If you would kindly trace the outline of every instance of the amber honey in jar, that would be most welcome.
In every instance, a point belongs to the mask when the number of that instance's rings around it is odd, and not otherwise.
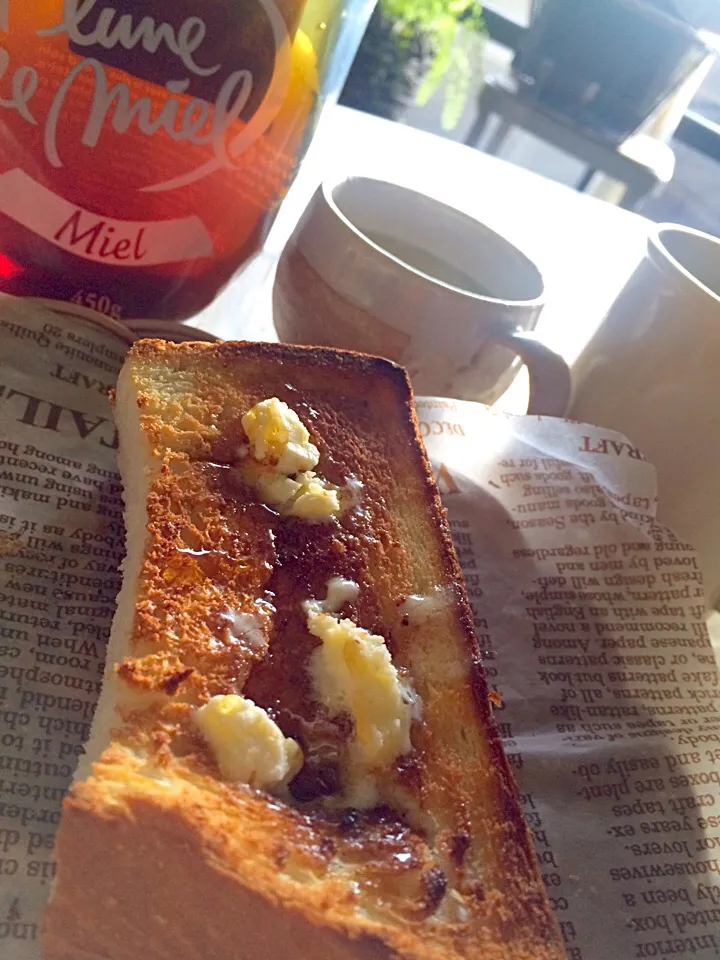
[[[344,10],[340,2],[292,0],[32,0],[0,0],[0,292],[70,301],[117,319],[140,317],[186,318],[208,304],[231,275],[257,250],[304,149],[320,97],[327,41],[333,41],[333,22]]]

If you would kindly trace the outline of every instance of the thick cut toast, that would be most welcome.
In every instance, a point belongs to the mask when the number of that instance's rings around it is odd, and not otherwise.
[[[85,760],[64,807],[57,845],[58,879],[43,925],[46,960],[420,960],[560,960],[564,955],[495,727],[461,576],[418,429],[407,378],[401,369],[382,360],[331,350],[249,343],[197,344],[142,341],[133,347],[119,380],[116,403],[126,507],[127,555],[103,690]],[[327,487],[340,492],[338,516],[308,519],[266,502],[246,465],[253,454],[242,418],[267,398],[278,398],[299,416],[320,456],[314,472]],[[302,750],[302,761],[269,789],[234,781],[198,719],[198,709],[212,697],[229,704],[233,693],[252,701],[285,744]],[[361,627],[350,646],[381,666],[366,677],[369,691],[340,709],[324,698],[317,657],[326,644],[310,620],[335,577],[351,585],[327,622]],[[379,699],[412,713],[408,744],[383,764],[358,751],[363,716]]]

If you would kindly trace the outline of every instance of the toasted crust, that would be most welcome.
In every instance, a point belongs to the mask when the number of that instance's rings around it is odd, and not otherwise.
[[[130,609],[128,648],[119,659],[113,739],[86,780],[75,784],[65,804],[58,840],[58,881],[45,921],[44,948],[47,960],[189,960],[199,958],[292,960],[406,958],[410,960],[556,960],[564,955],[492,717],[470,612],[444,515],[420,436],[405,372],[386,361],[338,351],[260,344],[175,344],[144,340],[134,346],[120,379],[118,408],[122,450],[132,440],[122,412],[129,405],[140,412],[138,433],[147,441],[148,464],[121,464],[127,490],[143,468],[147,479],[147,531],[134,577],[126,576],[119,608]],[[193,709],[215,693],[242,692],[272,713],[285,734],[301,740],[311,773],[315,749],[346,737],[314,701],[305,666],[316,642],[306,631],[300,601],[323,595],[328,577],[348,576],[361,584],[360,598],[348,608],[354,621],[384,636],[396,664],[409,675],[423,703],[422,719],[412,724],[413,753],[387,772],[386,795],[398,802],[362,814],[327,811],[311,776],[300,795],[278,798],[222,781],[212,756],[190,720]],[[363,482],[361,504],[334,524],[313,525],[272,515],[237,478],[238,449],[246,440],[239,420],[251,405],[271,395],[284,400],[303,418],[321,454],[319,471],[332,483]],[[223,610],[243,610],[266,598],[276,607],[267,625],[270,652],[265,656],[223,641]],[[447,600],[428,620],[409,624],[399,608],[405,597],[439,590]],[[117,615],[113,641],[123,628]]]

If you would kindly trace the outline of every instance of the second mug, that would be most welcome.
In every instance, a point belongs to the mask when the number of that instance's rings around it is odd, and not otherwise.
[[[571,375],[563,359],[539,342],[532,333],[544,304],[544,284],[539,269],[518,248],[481,222],[434,199],[398,185],[361,176],[320,185],[280,257],[273,294],[273,314],[279,339],[289,343],[343,348],[383,356],[407,367],[416,393],[494,403],[509,386],[524,361],[530,374],[530,413],[563,416],[569,396]]]

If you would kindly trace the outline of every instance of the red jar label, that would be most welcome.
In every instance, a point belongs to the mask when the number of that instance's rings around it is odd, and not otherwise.
[[[178,316],[196,309],[256,245],[264,221],[292,173],[303,130],[314,101],[312,49],[290,44],[301,4],[282,12],[273,0],[72,0],[34,0],[30,12],[26,0],[0,0],[0,240],[4,253],[19,265],[23,283],[43,269],[46,273],[75,271],[85,287],[89,268],[78,267],[76,260],[125,272],[132,267],[155,272],[137,282],[161,292],[162,285],[178,287],[178,276],[200,278],[208,289],[188,298],[189,309],[170,310]],[[94,282],[116,297],[117,279],[106,273]],[[48,293],[31,285],[32,289],[11,292]],[[149,311],[159,316],[168,312],[161,308]]]

